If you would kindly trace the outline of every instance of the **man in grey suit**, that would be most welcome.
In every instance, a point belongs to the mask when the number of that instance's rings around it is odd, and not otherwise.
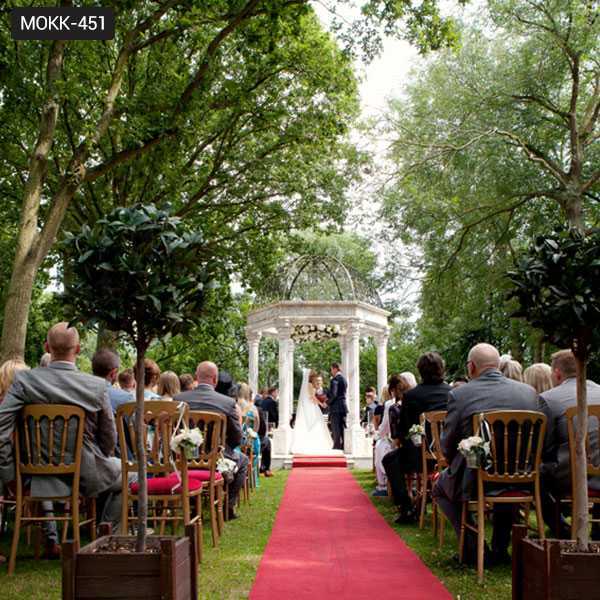
[[[19,413],[24,406],[32,404],[70,404],[83,408],[86,414],[81,465],[80,489],[83,496],[96,497],[103,493],[106,499],[101,519],[118,525],[120,516],[121,493],[121,470],[120,461],[112,456],[115,448],[116,436],[115,423],[104,380],[78,371],[75,365],[76,357],[80,351],[78,331],[65,323],[58,323],[49,330],[45,349],[51,353],[51,361],[48,367],[17,372],[13,383],[0,407],[0,478],[4,483],[15,480],[15,470],[12,438]],[[70,491],[69,482],[57,477],[32,477],[31,495],[43,497],[68,495]]]
[[[218,368],[214,363],[206,361],[199,364],[196,371],[196,378],[198,385],[195,389],[178,394],[173,399],[178,402],[186,402],[192,411],[205,411],[218,412],[225,415],[227,420],[226,447],[224,453],[226,457],[236,462],[238,469],[233,481],[229,486],[229,518],[237,518],[234,510],[240,490],[245,480],[248,468],[248,457],[240,452],[234,452],[235,448],[239,446],[242,440],[241,412],[235,400],[215,391],[219,378]]]
[[[571,350],[561,350],[552,355],[552,380],[554,387],[540,395],[541,402],[549,416],[546,439],[547,441],[543,457],[542,473],[542,505],[545,521],[555,537],[570,538],[570,529],[561,517],[558,531],[556,531],[556,503],[560,498],[571,494],[571,475],[566,412],[568,408],[576,406],[576,360]],[[587,404],[600,404],[600,386],[588,379],[587,384]],[[600,477],[589,480],[589,488],[600,491]],[[594,523],[593,536],[596,540],[600,537],[600,528]],[[594,504],[594,518],[600,518],[600,505]],[[598,449],[597,442],[592,442],[591,449]],[[590,429],[593,436],[594,429]]]
[[[442,450],[450,466],[441,474],[434,488],[433,493],[441,509],[453,525],[457,534],[460,534],[462,502],[470,497],[473,480],[471,470],[467,469],[465,460],[458,450],[458,445],[461,440],[474,434],[472,427],[472,416],[481,412],[496,410],[540,410],[536,392],[531,386],[505,378],[498,369],[500,358],[498,350],[489,344],[481,343],[473,347],[469,352],[467,366],[471,381],[467,384],[454,389],[448,394],[448,413],[445,421],[441,442]],[[497,504],[494,509],[493,525],[492,554],[489,558],[492,562],[502,562],[509,560],[507,550],[510,540],[513,513],[510,505]],[[476,540],[473,534],[467,530],[465,542],[465,562],[473,564],[476,560]]]

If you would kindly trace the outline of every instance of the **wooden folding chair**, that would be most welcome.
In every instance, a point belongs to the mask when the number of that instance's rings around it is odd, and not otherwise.
[[[225,444],[227,420],[223,414],[210,412],[190,411],[189,416],[189,427],[197,427],[203,433],[203,443],[198,449],[197,455],[188,461],[188,475],[190,479],[196,479],[204,483],[204,492],[208,494],[210,513],[213,548],[217,545],[219,537],[223,531],[224,480],[220,473],[216,470],[218,458]]]
[[[587,434],[585,442],[586,446],[587,470],[588,477],[600,477],[600,405],[588,405],[588,413]],[[577,420],[577,407],[570,407],[566,412],[569,445],[572,495],[572,526],[571,538],[576,539],[576,528],[578,516],[577,509],[577,489],[575,481],[576,465],[576,442]],[[600,504],[600,491],[588,487],[588,510],[595,504]],[[590,518],[590,523],[600,523],[600,519]]]
[[[8,569],[8,575],[14,574],[21,526],[26,524],[52,521],[64,523],[63,540],[66,536],[68,525],[72,522],[74,541],[80,545],[80,527],[89,525],[91,538],[96,539],[96,506],[94,498],[89,500],[87,519],[80,521],[80,495],[79,490],[82,446],[85,423],[85,410],[73,405],[37,404],[23,408],[15,432],[16,491],[15,506],[15,522]],[[58,477],[69,482],[71,493],[64,496],[34,497],[25,493],[24,478]],[[38,516],[35,509],[42,501],[51,501],[55,504],[60,503],[64,504],[64,515]]]
[[[465,535],[467,528],[477,534],[477,568],[479,583],[484,581],[485,517],[486,508],[498,503],[524,506],[527,526],[530,506],[533,502],[535,506],[538,534],[540,539],[544,539],[544,523],[542,518],[540,492],[540,463],[546,425],[546,417],[543,413],[535,411],[492,411],[473,415],[473,432],[480,432],[485,427],[489,428],[490,438],[490,464],[487,470],[483,467],[477,469],[477,500],[463,503],[459,549],[460,560],[463,560]],[[495,495],[486,494],[486,484],[509,488]],[[476,526],[468,522],[468,510],[474,507],[477,517]]]
[[[431,492],[436,479],[447,464],[441,449],[441,433],[443,424],[448,411],[429,411],[420,415],[420,423],[426,433],[421,448],[421,456],[422,464],[420,496],[421,500],[419,526],[423,530],[426,513],[427,498],[431,496],[432,514],[432,526],[434,537],[439,533],[439,543],[441,548],[444,538],[444,518]],[[432,462],[436,463],[433,469],[429,468]]]
[[[172,401],[146,401],[144,405],[144,429],[142,433],[142,441],[146,451],[146,459],[149,513],[152,512],[152,521],[160,523],[160,533],[164,534],[165,525],[168,521],[174,528],[181,519],[185,526],[201,521],[201,497],[203,486],[202,482],[188,478],[187,460],[183,454],[174,454],[169,446],[180,416],[179,404]],[[129,438],[130,457],[127,452],[121,452],[122,474],[122,498],[121,535],[127,535],[130,521],[133,519],[128,508],[138,501],[139,482],[129,484],[128,477],[129,473],[137,473],[139,460],[138,441],[135,426],[136,403],[127,403],[119,407],[116,416],[120,447],[125,449]],[[195,502],[196,515],[191,518],[191,500]],[[183,419],[188,419],[188,405],[184,407]],[[198,556],[201,557],[202,544],[199,540]]]

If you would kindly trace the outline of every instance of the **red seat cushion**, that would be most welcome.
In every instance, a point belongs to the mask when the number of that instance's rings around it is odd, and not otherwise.
[[[200,470],[188,470],[188,478],[203,482],[208,482],[210,479],[210,470],[198,469]],[[223,479],[221,473],[217,471],[215,474],[215,479],[219,480]]]
[[[588,496],[593,497],[600,497],[600,490],[599,490],[588,488]]]
[[[182,491],[181,486],[175,474],[165,477],[155,477],[147,480],[148,488],[148,494],[153,495],[165,495],[178,494]],[[188,488],[190,492],[201,490],[202,485],[202,481],[191,479],[188,480]],[[137,494],[139,490],[139,486],[137,482],[130,485],[131,494]]]
[[[532,492],[528,492],[523,490],[511,489],[513,490],[506,490],[498,494],[497,497],[523,497],[532,496],[533,494]]]

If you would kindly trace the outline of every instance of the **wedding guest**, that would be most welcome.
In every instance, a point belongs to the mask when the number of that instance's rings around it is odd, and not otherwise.
[[[128,392],[135,396],[136,385],[136,381],[135,376],[133,369],[129,368],[119,373],[117,380],[118,380],[119,387],[123,390]]]
[[[239,405],[242,416],[242,425],[244,433],[246,437],[247,444],[252,445],[253,457],[253,472],[258,475],[260,467],[260,459],[261,443],[258,434],[260,427],[260,418],[259,409],[255,406],[251,390],[247,383],[242,382],[238,384],[237,397],[237,401]],[[255,482],[258,487],[259,484],[257,476]]]
[[[552,388],[553,387],[551,374],[552,372],[551,366],[545,363],[534,363],[524,371],[523,377],[523,381],[531,386],[540,394]]]
[[[193,375],[189,374],[183,374],[179,376],[180,391],[189,391],[194,389],[196,385]]]
[[[108,397],[114,414],[116,414],[118,407],[127,403],[133,402],[135,399],[131,392],[115,387],[115,383],[117,379],[120,365],[120,359],[118,354],[111,349],[105,348],[97,351],[92,358],[92,371],[94,375],[106,381]]]
[[[217,392],[224,395],[235,399],[237,390],[237,387],[234,381],[232,376],[229,372],[225,371],[219,371],[218,380],[216,387]]]
[[[277,404],[278,395],[278,391],[277,387],[273,386],[268,388],[266,396],[261,403],[261,409],[268,414],[268,424],[270,427],[277,428],[279,424],[278,402]]]
[[[486,343],[481,343],[474,346],[469,352],[467,365],[470,382],[458,388],[452,389],[448,396],[448,414],[445,421],[441,440],[442,450],[450,466],[441,473],[432,491],[440,508],[454,527],[456,534],[460,536],[461,515],[463,502],[470,499],[466,492],[472,488],[473,472],[466,468],[465,458],[458,450],[458,445],[461,440],[474,434],[472,427],[472,416],[481,412],[496,410],[522,410],[539,411],[539,406],[536,392],[528,385],[506,378],[499,370],[500,357],[496,347]],[[510,560],[507,551],[510,541],[512,523],[514,515],[511,505],[495,504],[493,511],[493,525],[492,554],[487,557],[493,562],[505,562]],[[476,564],[476,537],[471,530],[466,530],[464,560],[469,564]]]
[[[391,398],[388,387],[389,386],[385,385],[382,390],[381,398],[377,406],[374,410],[373,415],[373,426],[376,431],[381,424],[383,418],[385,405]]]
[[[363,414],[362,424],[367,425],[372,422],[374,413],[378,405],[375,387],[369,386],[365,389],[365,410]]]
[[[159,377],[157,392],[161,399],[165,401],[172,401],[175,395],[179,394],[181,391],[179,377],[172,371],[164,371]]]
[[[456,378],[455,378],[451,385],[453,389],[461,386],[469,382],[468,381],[467,379],[463,377],[458,377]]]
[[[13,383],[0,407],[0,481],[9,482],[15,479],[14,457],[12,441],[18,415],[23,407],[32,404],[73,404],[84,409],[86,416],[81,462],[80,488],[83,496],[96,497],[101,494],[106,498],[99,518],[118,527],[121,511],[121,467],[120,460],[112,456],[115,448],[116,430],[105,381],[77,370],[75,363],[80,350],[78,330],[63,322],[55,325],[49,330],[45,346],[52,356],[49,367],[17,372]],[[31,483],[31,496],[47,497],[64,495],[64,484],[55,478],[34,477]],[[61,555],[56,531],[46,533],[46,558],[57,558]]]
[[[500,370],[502,374],[506,377],[515,381],[523,382],[522,365],[517,361],[509,358],[509,360],[507,360],[500,366]]]
[[[217,366],[208,360],[199,364],[196,371],[196,379],[199,385],[193,390],[180,393],[173,399],[177,402],[185,402],[189,404],[190,410],[201,411],[216,411],[227,416],[226,446],[224,452],[226,457],[236,462],[238,469],[232,482],[229,486],[229,519],[237,518],[234,507],[236,506],[240,490],[247,476],[248,459],[245,455],[234,451],[242,442],[241,413],[235,400],[216,391],[217,384],[219,380],[219,372]]]
[[[446,410],[448,395],[451,388],[444,380],[445,372],[445,363],[442,357],[436,352],[427,352],[418,359],[417,366],[421,380],[420,384],[413,388],[404,392],[398,435],[401,446],[385,455],[382,461],[399,514],[396,523],[403,524],[415,522],[417,517],[416,511],[413,506],[406,485],[406,474],[420,472],[421,449],[413,445],[409,438],[408,432],[412,426],[420,423],[420,415],[425,412],[437,410]]]
[[[0,404],[3,400],[14,379],[15,373],[22,370],[29,370],[30,367],[22,361],[18,360],[7,360],[0,367]]]
[[[39,366],[42,367],[48,367],[51,360],[51,356],[50,353],[46,352],[41,357]]]
[[[571,350],[562,350],[552,354],[551,376],[554,387],[540,394],[540,401],[549,415],[546,438],[547,442],[542,459],[543,463],[541,468],[542,484],[542,507],[545,522],[550,528],[554,537],[570,538],[570,531],[561,514],[559,528],[557,532],[556,514],[561,509],[560,498],[571,494],[571,478],[566,409],[577,405],[576,394],[576,360]],[[600,385],[587,379],[587,405],[600,405]],[[588,486],[591,490],[600,491],[600,476],[590,479]],[[600,528],[596,523],[592,533],[594,538],[600,539]],[[600,505],[594,504],[594,518],[600,518]],[[591,444],[592,449],[598,445]]]
[[[161,371],[157,363],[151,359],[147,358],[144,359],[145,377],[144,396],[145,400],[159,400],[161,399],[160,395],[156,391]]]

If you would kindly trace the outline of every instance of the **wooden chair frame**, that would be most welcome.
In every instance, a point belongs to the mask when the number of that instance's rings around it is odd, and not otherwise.
[[[544,539],[544,525],[541,509],[540,480],[540,464],[546,426],[546,417],[543,413],[535,411],[491,411],[473,415],[473,431],[478,432],[486,421],[489,426],[491,435],[490,446],[492,463],[488,472],[483,468],[477,469],[477,500],[463,502],[459,548],[459,556],[462,563],[466,528],[477,534],[477,563],[478,581],[482,584],[484,576],[485,522],[486,507],[493,507],[495,503],[522,505],[526,507],[526,520],[527,526],[530,506],[534,502],[539,539]],[[533,493],[521,496],[501,496],[485,495],[485,483],[504,484],[510,486],[533,486]],[[512,422],[517,424],[516,448],[513,459],[509,463],[509,452],[511,448],[509,441],[509,426]],[[499,453],[494,427],[498,422],[503,425],[502,445],[501,449],[503,461],[499,461]],[[473,508],[477,513],[477,525],[471,525],[467,519],[468,511]],[[529,435],[524,435],[523,426],[529,424]],[[539,422],[539,427],[536,435],[536,427]]]
[[[432,509],[432,528],[434,537],[439,534],[439,547],[443,545],[444,540],[445,524],[443,513],[439,509],[435,500],[431,493],[433,482],[429,470],[429,462],[435,461],[434,473],[440,473],[448,465],[441,449],[441,436],[442,426],[448,411],[428,411],[420,415],[420,423],[427,433],[427,424],[429,424],[430,440],[426,436],[421,446],[421,461],[422,465],[421,478],[421,488],[420,495],[421,501],[419,521],[419,528],[423,530],[425,521],[427,500],[428,496],[431,497]]]
[[[179,404],[172,401],[144,401],[144,429],[142,433],[146,450],[146,466],[148,475],[159,477],[166,477],[175,472],[175,468],[171,461],[170,441],[180,417]],[[201,497],[203,485],[198,490],[190,491],[189,486],[187,461],[183,455],[178,455],[175,462],[180,478],[180,492],[168,494],[148,494],[148,511],[153,511],[152,521],[160,523],[160,534],[164,534],[165,525],[168,521],[174,529],[182,518],[185,526],[199,522],[201,527]],[[129,507],[138,500],[138,495],[131,492],[128,477],[129,472],[138,472],[138,461],[137,438],[134,422],[137,405],[133,402],[119,406],[116,417],[118,436],[121,449],[122,477],[122,498],[121,535],[127,535],[131,519]],[[191,518],[191,503],[194,499],[196,513],[195,517]],[[129,436],[131,456],[123,449],[127,448],[127,435]],[[186,404],[183,419],[189,419],[189,412]],[[149,440],[149,425],[153,425],[154,433]],[[201,557],[202,543],[199,539],[198,557]],[[177,513],[178,509],[182,514],[181,518]]]
[[[198,450],[198,456],[188,460],[188,470],[205,470],[209,472],[209,479],[205,484],[205,492],[208,496],[213,547],[217,546],[218,540],[224,529],[224,517],[223,513],[225,484],[223,478],[217,479],[217,462],[226,440],[227,419],[224,414],[208,411],[190,411],[188,419],[191,427],[197,427],[203,432],[204,438],[203,443]],[[209,431],[210,435],[205,434]]]
[[[96,536],[96,508],[95,499],[89,499],[87,519],[80,521],[80,495],[79,490],[82,448],[86,414],[83,409],[73,405],[37,404],[24,407],[18,419],[15,435],[16,492],[15,503],[15,522],[8,569],[8,575],[14,574],[21,527],[24,524],[52,521],[64,523],[63,542],[66,538],[69,523],[73,524],[73,533],[75,542],[80,545],[80,528],[89,524],[92,541]],[[24,493],[24,477],[43,477],[45,476],[72,477],[71,493],[65,496],[33,497]],[[43,501],[62,502],[65,506],[63,516],[36,516],[35,506]],[[47,422],[47,428],[42,428],[42,422]],[[39,547],[36,543],[36,559]],[[69,439],[74,432],[74,439]],[[75,421],[75,432],[72,425]]]
[[[600,405],[588,405],[588,414],[587,433],[585,442],[586,448],[587,467],[586,468],[588,477],[600,477],[600,461],[595,465],[593,461],[593,456],[600,456]],[[576,524],[578,518],[576,496],[577,490],[575,477],[576,471],[576,428],[577,406],[569,408],[566,412],[570,461],[571,481],[572,517],[571,534],[572,538],[576,539]],[[600,497],[592,497],[588,496],[588,506],[591,507],[595,504],[600,504]],[[590,439],[593,431],[595,435],[597,447],[594,452]],[[600,523],[600,519],[589,518],[590,523]],[[591,426],[595,419],[596,425],[592,430]]]

